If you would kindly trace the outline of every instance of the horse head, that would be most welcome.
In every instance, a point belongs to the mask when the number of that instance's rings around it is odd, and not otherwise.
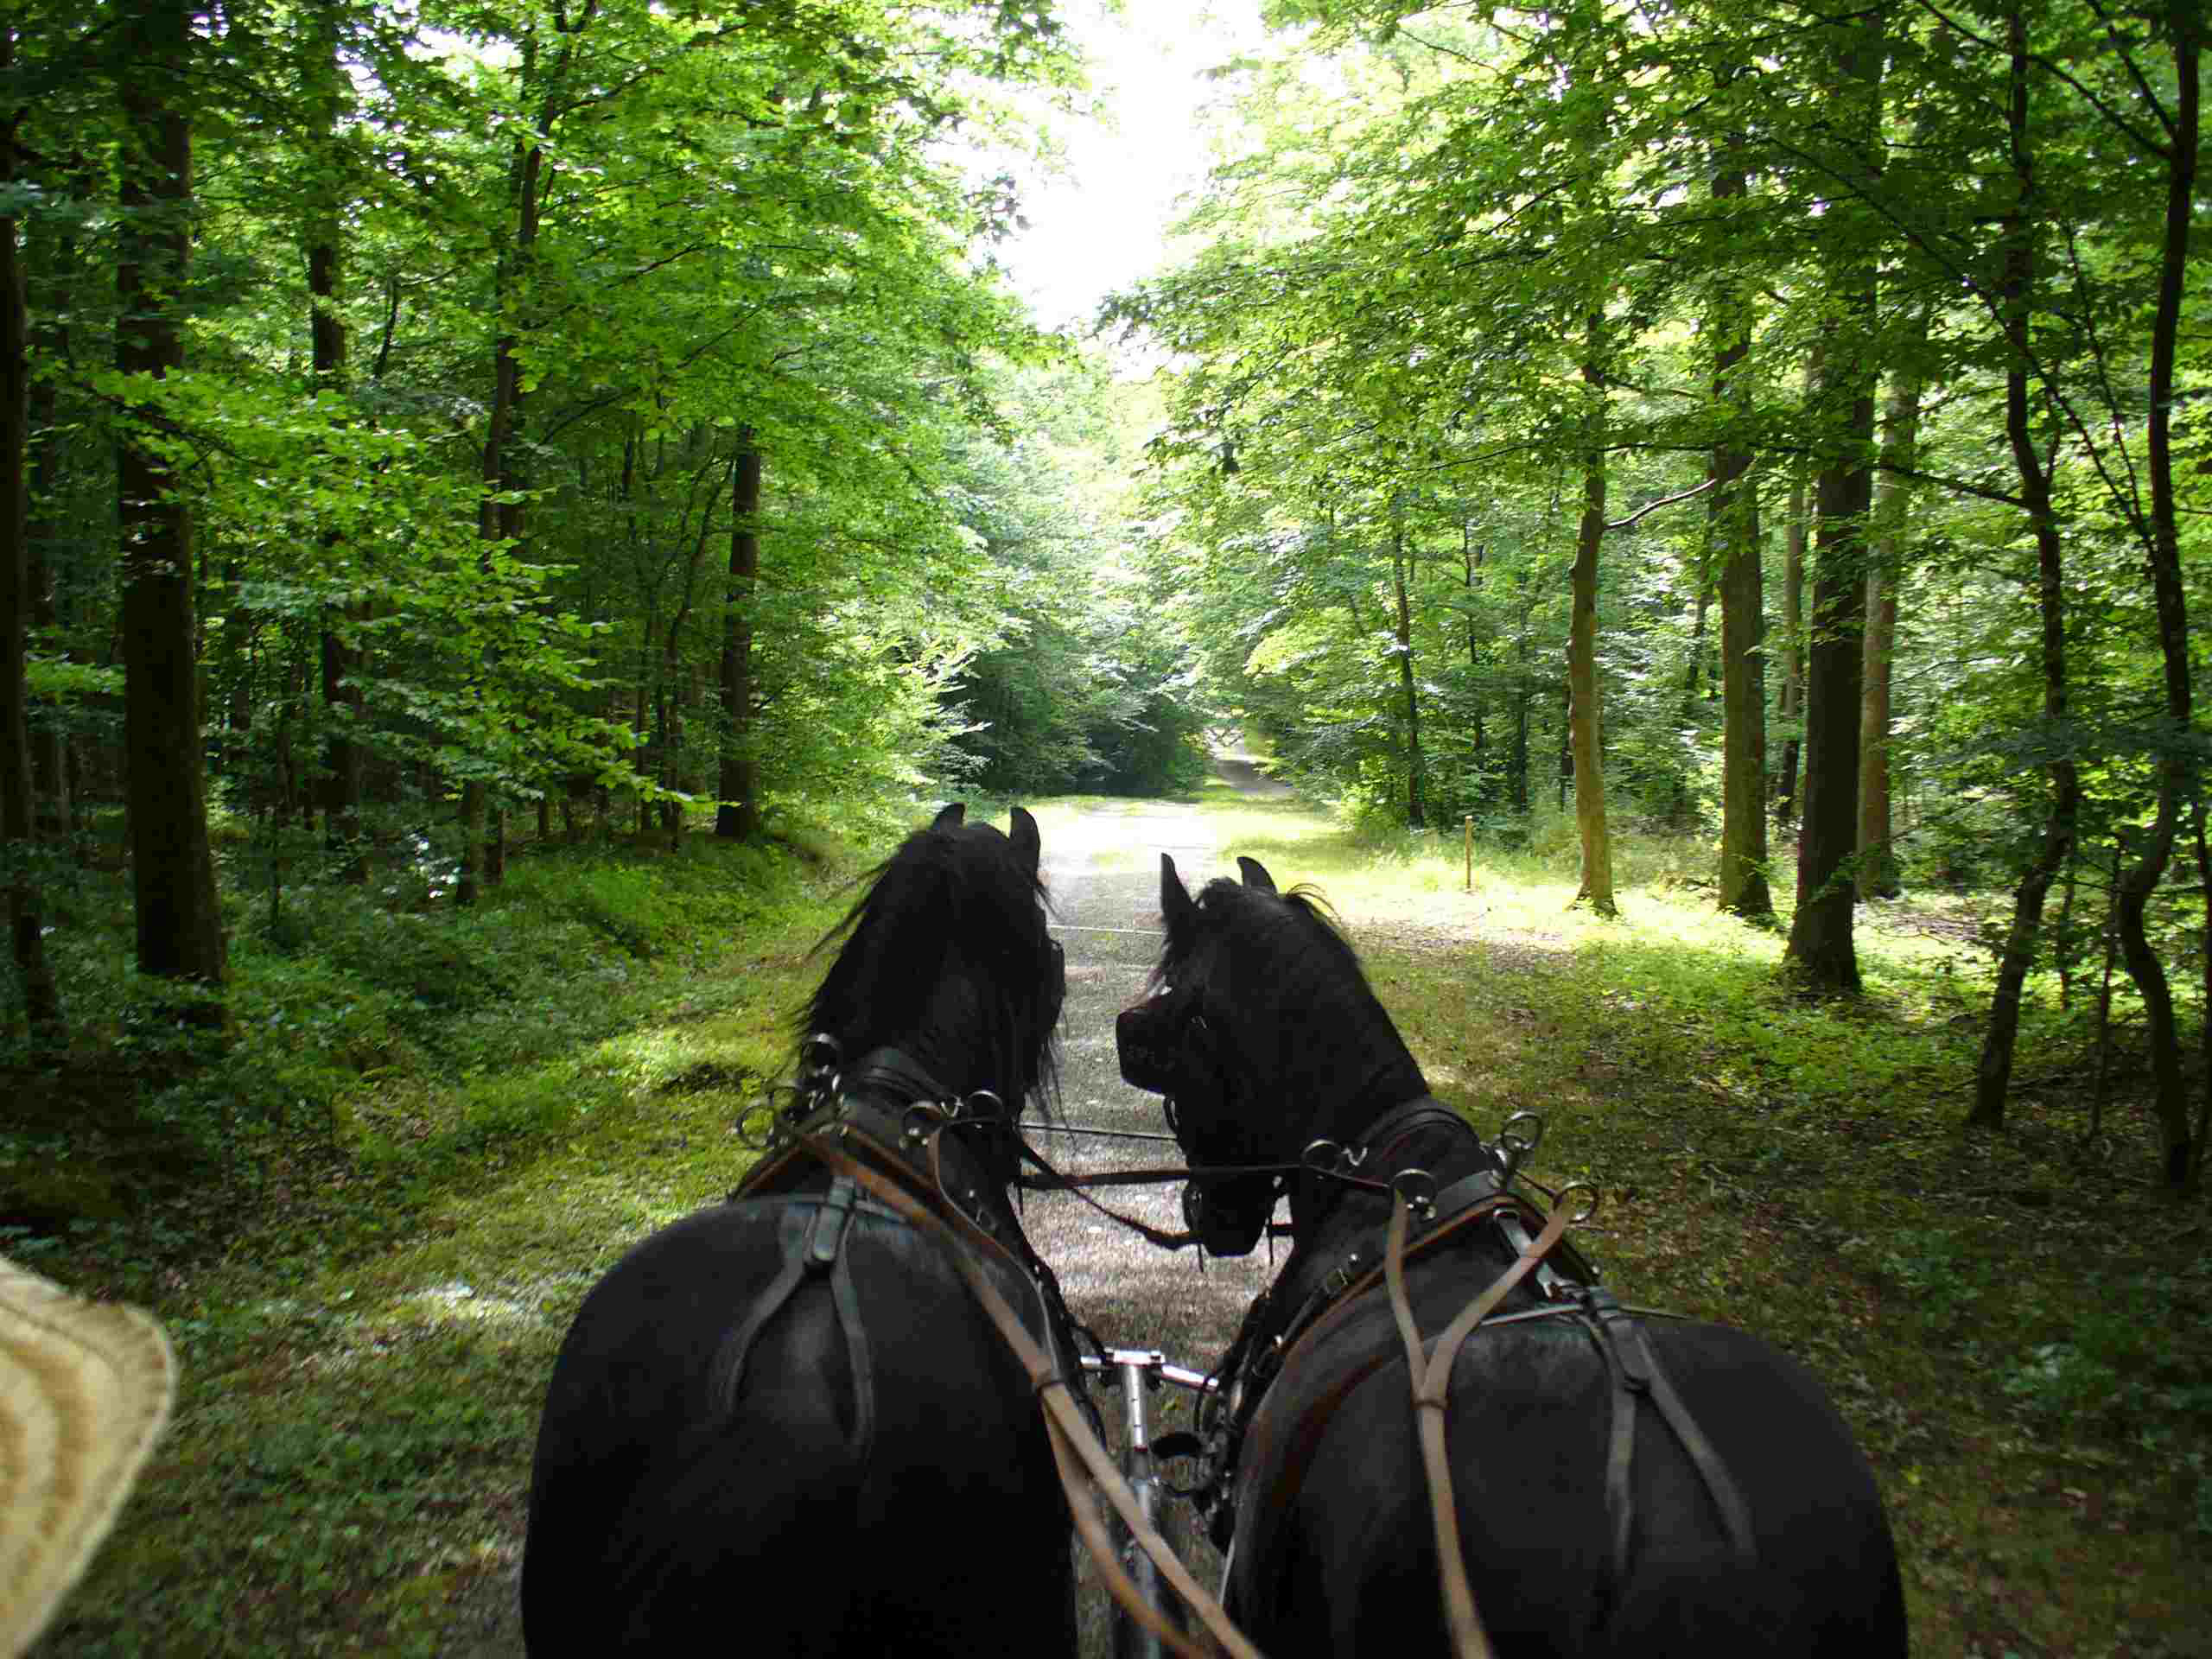
[[[1282,893],[1258,860],[1240,857],[1241,883],[1224,877],[1208,883],[1193,900],[1168,855],[1161,855],[1161,907],[1166,938],[1144,999],[1119,1014],[1116,1036],[1123,1075],[1133,1085],[1166,1096],[1168,1119],[1186,1156],[1199,1166],[1294,1164],[1311,1141],[1325,1136],[1351,1145],[1364,1125],[1394,1105],[1427,1093],[1426,1084],[1318,893],[1301,886]],[[1185,1218],[1205,1248],[1220,1255],[1249,1254],[1264,1230],[1283,1178],[1270,1173],[1195,1177],[1185,1194]]]
[[[838,950],[817,990],[793,1022],[800,1042],[826,1035],[849,1065],[887,1050],[952,1097],[995,1096],[1011,1123],[1032,1096],[1047,1104],[1057,1082],[1053,1041],[1066,986],[1062,950],[1047,931],[1049,904],[1040,877],[1040,836],[1033,815],[1014,807],[1007,835],[988,824],[969,824],[958,804],[945,807],[929,827],[913,833],[869,876],[864,894],[817,948]],[[1011,1149],[995,1135],[987,1158],[1012,1179]]]

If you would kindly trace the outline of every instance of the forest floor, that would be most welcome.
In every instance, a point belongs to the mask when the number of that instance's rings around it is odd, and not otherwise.
[[[2159,1197],[2142,1107],[2125,1074],[2092,1148],[2081,1141],[2090,1069],[2063,1027],[2032,1011],[2011,1126],[1999,1136],[1961,1134],[1987,970],[1974,938],[1871,906],[1861,917],[1866,996],[1848,1005],[1806,1002],[1777,979],[1778,937],[1712,916],[1707,897],[1662,885],[1626,887],[1618,922],[1571,910],[1572,875],[1485,859],[1467,879],[1454,847],[1378,850],[1296,804],[1216,786],[1194,804],[1056,801],[1037,808],[1070,971],[1063,1103],[1071,1122],[1156,1126],[1157,1105],[1118,1080],[1111,1015],[1140,991],[1155,946],[1158,853],[1167,849],[1193,887],[1246,854],[1327,893],[1436,1090],[1485,1131],[1530,1106],[1548,1120],[1535,1177],[1599,1181],[1605,1208],[1578,1236],[1615,1286],[1638,1300],[1755,1329],[1818,1372],[1875,1464],[1899,1541],[1918,1654],[1942,1659],[2175,1659],[2212,1653],[2212,1301],[2204,1207]],[[512,1596],[537,1409],[555,1349],[585,1289],[637,1237],[726,1192],[747,1165],[731,1122],[790,1056],[784,1020],[820,971],[806,949],[849,899],[852,863],[783,865],[730,926],[712,908],[727,850],[701,843],[674,861],[626,854],[590,865],[600,950],[570,953],[548,989],[520,976],[417,1050],[385,1046],[327,1119],[268,1135],[202,1182],[142,1192],[107,1218],[1,1228],[7,1249],[65,1283],[151,1306],[176,1340],[186,1380],[176,1420],[108,1546],[37,1654],[519,1653]],[[1062,1198],[1030,1200],[1027,1226],[1099,1334],[1203,1366],[1216,1356],[1268,1264],[1168,1260]],[[56,1128],[37,1141],[0,1135],[0,1190],[27,1157],[85,1162],[103,1142]],[[559,852],[518,864],[509,903],[576,906]],[[99,1074],[76,1067],[78,1082],[19,1076],[52,1104],[90,1097]],[[1128,1201],[1170,1220],[1172,1188]],[[1113,1154],[1077,1141],[1068,1161],[1090,1168]]]

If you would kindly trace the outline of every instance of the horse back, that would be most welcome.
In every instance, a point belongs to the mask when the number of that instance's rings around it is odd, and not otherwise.
[[[1698,1465],[1645,1394],[1622,1390],[1591,1322],[1567,1314],[1478,1329],[1454,1363],[1446,1434],[1462,1543],[1478,1609],[1501,1656],[1531,1656],[1904,1655],[1905,1623],[1893,1548],[1872,1473],[1818,1383],[1804,1368],[1748,1334],[1726,1326],[1653,1318],[1642,1321],[1651,1351],[1749,1510],[1753,1551],[1742,1560]],[[1401,1338],[1379,1294],[1332,1333],[1328,1348],[1287,1367],[1255,1418],[1238,1483],[1239,1509],[1230,1610],[1271,1655],[1446,1650],[1433,1534]],[[1607,1490],[1617,1411],[1632,1413],[1625,1559]],[[1421,1328],[1433,1334],[1449,1319],[1449,1306],[1424,1296]]]
[[[549,1389],[535,1459],[522,1587],[525,1637],[532,1655],[674,1650],[725,1643],[738,1629],[765,1650],[804,1654],[880,1650],[961,1651],[1014,1615],[1041,1622],[1039,1650],[1051,1650],[1068,1613],[1067,1521],[1028,1383],[938,1250],[899,1220],[862,1209],[847,1221],[844,1242],[861,1340],[855,1344],[826,1273],[805,1276],[746,1344],[741,1378],[730,1377],[731,1339],[777,1282],[818,1205],[778,1198],[718,1205],[667,1227],[632,1250],[588,1294],[563,1344]],[[977,1548],[945,1548],[948,1529],[1014,1538],[987,1584]]]

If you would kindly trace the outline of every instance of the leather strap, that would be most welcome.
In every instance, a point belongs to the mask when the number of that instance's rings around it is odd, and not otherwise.
[[[1631,1429],[1623,1427],[1622,1418],[1632,1421],[1637,1397],[1649,1397],[1700,1475],[1728,1535],[1738,1566],[1748,1568],[1755,1565],[1757,1550],[1748,1504],[1719,1455],[1680,1397],[1650,1347],[1639,1319],[1605,1290],[1592,1287],[1582,1298],[1616,1378],[1615,1425],[1608,1473],[1609,1502],[1618,1491],[1619,1506],[1615,1514],[1617,1568],[1625,1573],[1630,1529],[1628,1479]]]
[[[1124,1609],[1185,1659],[1211,1659],[1205,1650],[1143,1601],[1120,1564],[1085,1492],[1074,1482],[1074,1459],[1080,1459],[1096,1489],[1103,1491],[1137,1542],[1233,1659],[1261,1659],[1261,1656],[1192,1575],[1146,1519],[1134,1494],[1091,1430],[1052,1356],[1040,1347],[978,1264],[974,1252],[1004,1249],[953,1204],[927,1202],[855,1154],[871,1145],[864,1134],[810,1141],[810,1147],[832,1172],[848,1175],[921,1231],[946,1245],[945,1255],[1033,1382],[1081,1536]],[[932,1173],[938,1168],[940,1130],[929,1138]]]
[[[1565,1207],[1556,1210],[1541,1234],[1489,1287],[1466,1306],[1437,1341],[1433,1354],[1426,1354],[1406,1289],[1404,1263],[1411,1208],[1402,1193],[1396,1198],[1386,1244],[1385,1269],[1391,1309],[1405,1346],[1434,1528],[1446,1616],[1455,1653],[1462,1659],[1491,1659],[1492,1649],[1478,1613],[1462,1553],[1445,1435],[1445,1414],[1453,1363],[1463,1342],[1541,1261],[1564,1233],[1572,1217]]]
[[[855,1422],[848,1442],[856,1458],[866,1459],[872,1445],[874,1420],[872,1362],[849,1269],[849,1220],[856,1209],[891,1217],[881,1207],[859,1202],[854,1182],[838,1178],[817,1201],[792,1195],[781,1200],[787,1207],[784,1225],[785,1260],[779,1274],[755,1300],[742,1323],[717,1352],[708,1385],[712,1408],[726,1415],[734,1412],[753,1344],[799,1287],[813,1274],[827,1272],[836,1319],[846,1340],[855,1399]],[[804,1226],[794,1226],[790,1211],[812,1202],[815,1211]]]

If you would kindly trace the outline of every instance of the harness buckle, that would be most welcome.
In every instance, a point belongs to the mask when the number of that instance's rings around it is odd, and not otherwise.
[[[1362,1256],[1354,1251],[1341,1263],[1329,1273],[1324,1280],[1324,1292],[1331,1301],[1342,1295],[1358,1274]]]
[[[951,1115],[938,1103],[924,1101],[913,1103],[906,1108],[901,1118],[903,1139],[909,1146],[919,1146],[951,1121]]]

